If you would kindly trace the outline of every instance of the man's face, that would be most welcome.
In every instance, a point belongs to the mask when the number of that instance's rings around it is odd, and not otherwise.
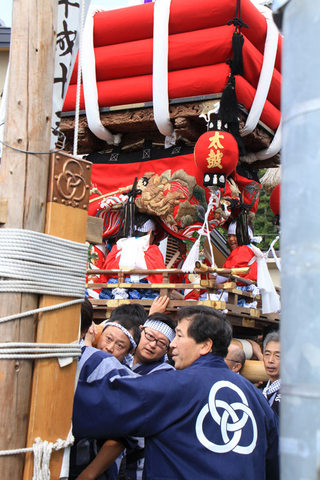
[[[167,337],[163,334],[149,327],[144,327],[142,331],[141,337],[139,343],[135,352],[135,361],[138,363],[148,363],[156,361],[163,357],[166,352],[169,345],[169,341]]]
[[[237,236],[233,234],[229,234],[227,237],[227,242],[231,251],[232,251],[239,246],[238,245]]]
[[[176,335],[174,339],[170,344],[172,353],[171,354],[176,369],[180,370],[186,368],[199,358],[200,358],[203,345],[202,343],[197,344],[195,340],[187,334],[188,328],[190,324],[189,320],[185,319],[182,319],[176,328]]]
[[[130,339],[124,334],[120,328],[113,326],[108,326],[101,334],[97,344],[97,348],[111,354],[121,362],[122,362],[131,349]]]
[[[267,374],[270,378],[271,382],[273,382],[278,379],[279,379],[280,375],[280,342],[274,341],[270,341],[266,346],[263,356],[264,365]]]

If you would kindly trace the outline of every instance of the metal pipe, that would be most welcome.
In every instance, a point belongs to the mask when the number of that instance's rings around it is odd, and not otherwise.
[[[320,290],[320,218],[317,206],[319,190],[320,142],[320,62],[319,55],[320,33],[320,0],[290,0],[283,8],[283,31],[284,39],[282,68],[283,76],[282,103],[283,129],[281,206],[282,298],[281,341],[283,354],[281,364],[281,391],[282,395],[280,419],[281,423],[281,480],[319,480],[320,440],[320,312],[319,304]]]

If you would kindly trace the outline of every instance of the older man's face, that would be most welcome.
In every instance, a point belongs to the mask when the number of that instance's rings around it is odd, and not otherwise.
[[[264,365],[267,374],[270,378],[271,382],[273,382],[278,379],[279,379],[280,375],[280,342],[274,341],[270,341],[266,346],[263,356]]]

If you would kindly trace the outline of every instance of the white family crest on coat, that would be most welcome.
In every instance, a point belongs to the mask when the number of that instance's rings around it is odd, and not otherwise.
[[[252,453],[257,443],[258,433],[256,421],[252,411],[249,407],[247,399],[244,393],[239,387],[228,381],[217,381],[211,388],[209,393],[208,402],[201,410],[197,418],[195,429],[197,437],[201,444],[212,452],[219,453],[224,453],[233,452],[245,455]],[[203,423],[209,411],[213,420],[220,428],[222,438],[225,443],[221,445],[211,442],[205,435],[203,429]],[[227,388],[235,391],[239,396],[241,401],[228,404],[225,400],[216,399],[217,391]],[[239,445],[241,438],[243,429],[250,418],[252,426],[252,440],[250,444],[245,446]],[[241,411],[244,413],[239,418],[237,411]],[[217,411],[218,407],[220,412],[224,409],[222,415]],[[229,423],[230,418],[232,422]]]

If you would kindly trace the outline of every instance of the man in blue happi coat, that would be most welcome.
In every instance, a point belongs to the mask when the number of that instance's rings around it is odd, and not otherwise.
[[[117,438],[126,435],[144,436],[146,440],[145,461],[145,479],[150,480],[190,480],[196,478],[200,480],[237,480],[241,478],[248,480],[275,480],[279,479],[278,466],[278,430],[277,419],[262,394],[250,382],[229,370],[224,360],[231,338],[231,328],[224,315],[208,307],[192,306],[179,310],[175,339],[171,343],[172,355],[177,371],[161,372],[161,382],[156,374],[130,378],[122,366],[102,352],[104,366],[102,375],[98,364],[84,359],[75,397],[73,423],[75,435],[80,436]],[[110,370],[106,373],[105,364],[110,361]]]

